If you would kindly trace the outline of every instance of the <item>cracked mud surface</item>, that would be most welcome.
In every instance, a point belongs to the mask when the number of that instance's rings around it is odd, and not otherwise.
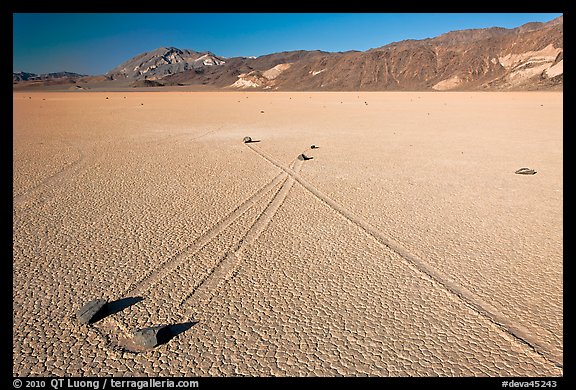
[[[562,247],[562,93],[128,93],[14,93],[13,164],[13,375],[18,376],[357,376],[563,376]],[[113,302],[128,298],[139,298],[91,325],[80,326],[74,314],[86,302],[97,297]],[[170,324],[174,336],[154,349],[142,349],[131,341],[134,328]],[[533,177],[513,174],[522,165],[539,171]],[[314,158],[305,162],[296,158],[303,151]],[[244,145],[244,135],[260,142]]]

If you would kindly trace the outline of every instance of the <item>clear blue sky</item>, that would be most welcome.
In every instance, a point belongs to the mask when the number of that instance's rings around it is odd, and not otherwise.
[[[330,51],[365,50],[405,39],[422,39],[436,36],[449,31],[473,28],[498,27],[513,28],[528,22],[545,22],[561,15],[553,13],[459,13],[436,14],[400,13],[309,13],[226,13],[176,14],[160,13],[114,14],[82,13],[50,14],[15,13],[13,17],[13,70],[40,73],[67,71],[93,75],[105,73],[126,60],[138,54],[163,46],[171,46],[198,51],[210,51],[223,57],[246,56],[256,56],[290,50],[317,50]]]

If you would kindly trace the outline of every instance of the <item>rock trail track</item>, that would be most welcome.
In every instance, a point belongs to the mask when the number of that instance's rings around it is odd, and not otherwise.
[[[272,219],[285,200],[295,181],[290,175],[281,172],[267,184],[260,188],[226,217],[191,244],[183,248],[174,256],[162,262],[126,290],[122,297],[137,296],[146,296],[157,284],[162,283],[166,296],[156,294],[153,302],[145,300],[137,305],[140,312],[145,305],[151,305],[152,312],[160,299],[172,303],[180,301],[173,305],[173,311],[164,318],[169,322],[186,321],[192,319],[208,305],[212,296],[230,279],[241,265],[244,252],[260,235]],[[244,228],[248,227],[239,240],[222,255],[220,259],[206,270],[201,271],[196,267],[201,262],[194,258],[211,240],[226,233],[226,229],[256,205],[261,205],[257,217],[248,225],[244,224]],[[94,325],[98,334],[106,340],[106,344],[114,350],[130,354],[146,351],[130,342],[133,326],[125,316],[109,317],[103,326]],[[204,277],[187,289],[182,280],[192,269],[197,272],[204,272]],[[303,164],[302,160],[295,158],[290,164],[292,172],[299,172]],[[178,289],[189,292],[178,300]],[[189,282],[195,280],[194,275],[190,275]],[[112,332],[117,334],[110,336],[105,335]],[[182,315],[176,310],[181,309]],[[143,321],[140,326],[146,326]]]
[[[86,153],[81,148],[74,146],[68,142],[61,141],[77,150],[78,158],[66,165],[62,167],[55,173],[47,177],[31,188],[29,188],[13,197],[13,207],[21,209],[26,209],[31,207],[37,202],[41,202],[50,197],[50,190],[64,182],[70,177],[78,173],[89,164],[89,158],[86,157]]]
[[[20,209],[27,209],[44,201],[52,196],[51,191],[66,181],[71,177],[80,173],[92,164],[95,159],[93,154],[76,145],[64,140],[59,141],[77,150],[78,158],[62,167],[55,173],[45,178],[33,187],[29,188],[22,192],[13,196],[13,207]],[[221,127],[209,130],[193,137],[189,137],[189,133],[185,132],[169,135],[162,138],[144,142],[147,143],[153,143],[156,145],[161,145],[168,142],[172,142],[180,137],[187,137],[189,141],[194,141],[219,131]]]
[[[275,166],[281,169],[289,175],[317,198],[345,218],[359,227],[381,244],[393,250],[418,270],[437,282],[456,297],[462,300],[480,314],[484,316],[510,334],[520,342],[526,344],[535,351],[544,356],[558,367],[563,367],[561,352],[545,341],[533,338],[531,330],[510,320],[497,308],[479,297],[463,286],[455,282],[447,275],[431,266],[424,260],[411,253],[399,243],[374,227],[362,218],[356,215],[337,203],[302,177],[293,169],[285,167],[270,155],[257,147],[249,145],[252,150]],[[533,328],[540,332],[545,331],[533,323]]]
[[[94,144],[52,139],[68,146],[65,163],[40,172],[47,172],[13,194],[15,230],[13,372],[17,376],[76,375],[229,375],[302,376],[335,375],[422,376],[563,375],[562,341],[541,321],[528,319],[520,324],[509,313],[514,307],[491,300],[427,258],[428,252],[392,235],[392,231],[346,206],[316,179],[330,163],[323,152],[340,153],[324,146],[326,139],[305,140],[319,142],[322,148],[303,151],[314,159],[305,162],[296,157],[301,135],[311,136],[304,130],[288,140],[272,131],[258,142],[240,144],[239,128],[225,131],[218,124],[184,131],[181,125],[157,129],[139,118],[132,121],[141,132],[117,134],[98,121],[102,134],[118,136],[118,146],[98,133]],[[130,303],[88,326],[79,324],[74,313],[87,299],[103,297],[112,303],[124,300]],[[133,342],[133,330],[163,324],[174,328],[174,335],[167,343],[146,350]],[[255,184],[239,172],[261,174]],[[338,179],[332,171],[325,180]],[[113,112],[122,118],[125,108]],[[28,170],[25,158],[18,162]],[[166,177],[162,169],[173,169]]]
[[[563,367],[562,359],[554,347],[531,336],[530,329],[515,323],[501,313],[499,309],[474,294],[465,287],[453,281],[449,276],[427,264],[424,260],[411,253],[400,244],[336,202],[305,179],[299,173],[305,161],[295,158],[287,168],[272,156],[254,144],[245,144],[256,154],[281,170],[269,183],[260,188],[226,217],[187,247],[182,248],[177,255],[160,263],[143,278],[131,285],[122,296],[144,296],[159,283],[174,283],[168,276],[175,273],[182,280],[183,269],[194,264],[191,259],[212,240],[218,236],[226,233],[231,224],[256,205],[264,202],[265,208],[259,211],[257,218],[252,221],[247,231],[204,273],[204,277],[191,286],[186,295],[177,294],[176,290],[181,285],[175,284],[164,288],[169,294],[163,299],[173,305],[174,311],[163,318],[173,323],[192,320],[209,304],[212,298],[234,274],[245,260],[243,255],[247,249],[261,234],[284,202],[290,190],[297,183],[338,214],[360,228],[381,245],[394,251],[416,271],[424,274],[436,282],[451,294],[515,339],[519,343],[527,346],[559,368]],[[109,318],[107,323],[98,331],[112,349],[130,353],[146,352],[130,343],[132,324],[125,319]],[[105,336],[106,332],[122,332],[114,338],[121,341],[115,343]],[[157,303],[144,301],[138,304],[140,308],[148,303]],[[532,325],[535,329],[542,330],[536,325]],[[163,298],[156,295],[155,300]],[[174,299],[178,295],[181,299]]]
[[[283,184],[251,227],[238,244],[213,271],[192,293],[188,295],[181,305],[187,308],[184,317],[194,317],[200,308],[208,304],[215,291],[226,281],[230,278],[241,264],[246,250],[260,235],[270,222],[278,210],[285,200],[295,181],[291,176],[283,179]],[[295,159],[293,170],[298,172],[302,165],[302,161]]]

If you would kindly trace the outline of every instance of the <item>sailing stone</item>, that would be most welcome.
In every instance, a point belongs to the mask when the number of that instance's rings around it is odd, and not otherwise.
[[[96,299],[87,303],[78,311],[76,315],[80,323],[84,324],[88,324],[94,321],[97,315],[100,313],[107,302],[105,299]]]

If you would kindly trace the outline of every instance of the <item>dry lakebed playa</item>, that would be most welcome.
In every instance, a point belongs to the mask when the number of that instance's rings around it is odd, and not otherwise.
[[[134,92],[13,92],[13,376],[563,376],[563,96],[560,92]],[[80,307],[97,298],[107,302],[97,318],[84,325],[77,318]],[[134,331],[161,325],[165,336],[154,346],[142,345]],[[535,174],[515,174],[521,168],[533,169]]]

